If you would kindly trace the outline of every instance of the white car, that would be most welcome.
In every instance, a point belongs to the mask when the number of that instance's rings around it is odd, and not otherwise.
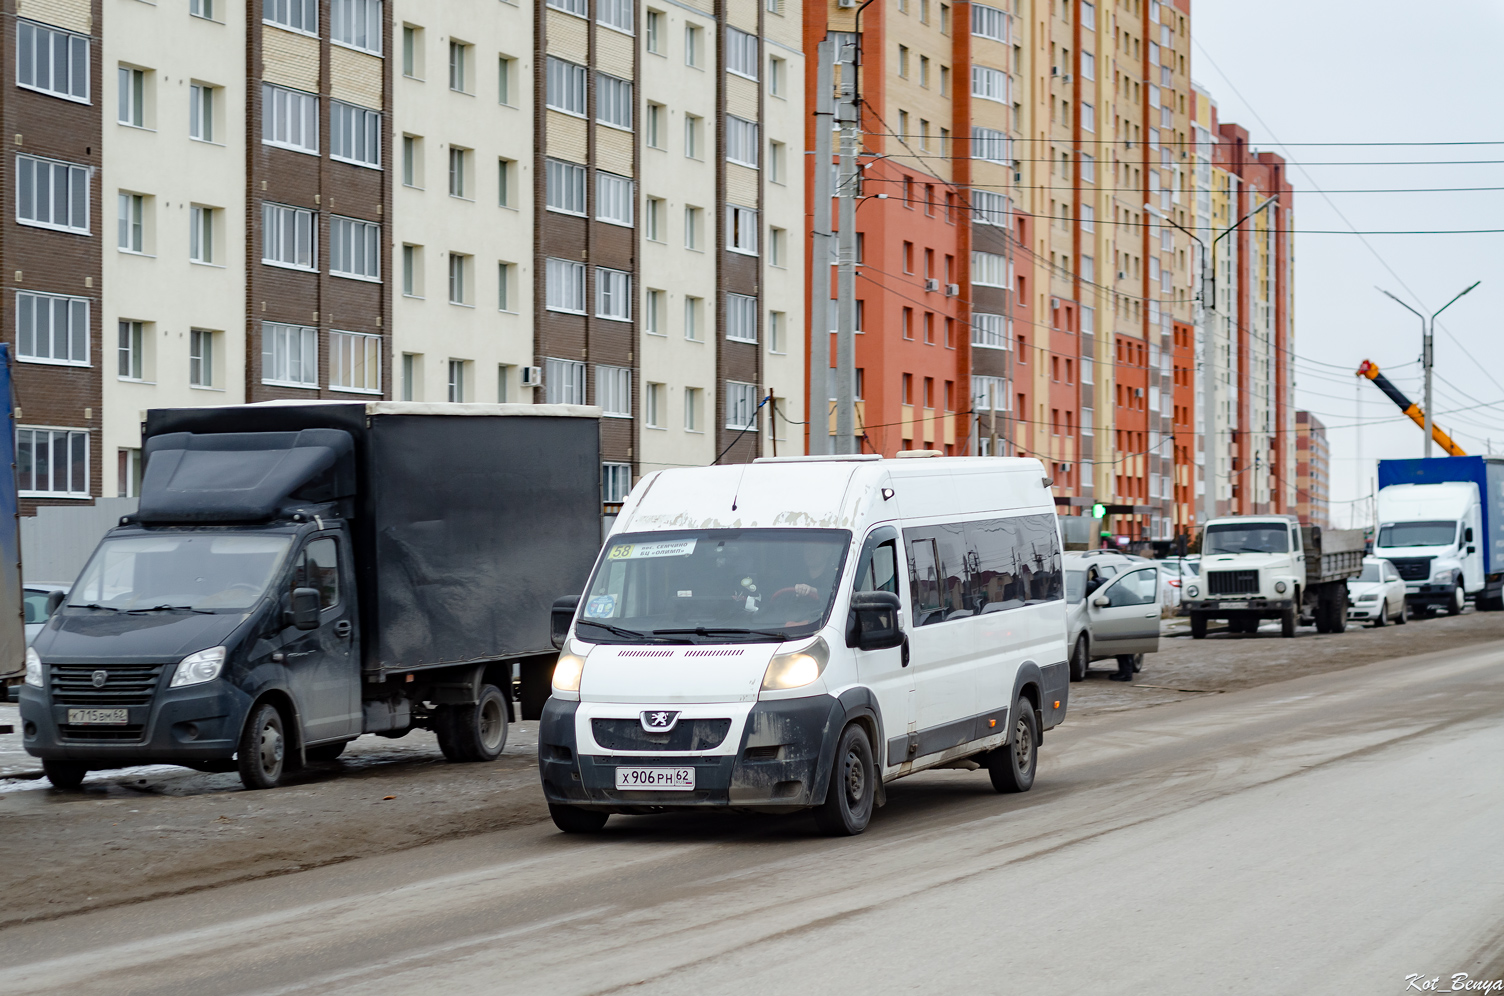
[[[1401,624],[1406,623],[1406,583],[1387,559],[1369,557],[1364,559],[1360,577],[1348,581],[1349,598],[1348,619],[1354,621],[1370,621],[1373,626],[1383,626],[1392,620]]]
[[[1064,558],[1067,632],[1071,681],[1083,681],[1092,661],[1130,658],[1135,672],[1142,670],[1143,654],[1157,652],[1159,639],[1161,572],[1157,563],[1106,550],[1067,554]]]

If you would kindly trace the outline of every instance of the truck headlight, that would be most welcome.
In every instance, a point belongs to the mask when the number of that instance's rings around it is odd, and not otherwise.
[[[38,688],[44,688],[42,663],[38,654],[33,648],[28,647],[25,656],[25,684]]]
[[[1281,580],[1276,582],[1274,585],[1274,589],[1277,593],[1282,594],[1286,592],[1287,588],[1287,583]]]
[[[553,690],[569,693],[579,693],[585,659],[572,653],[562,653],[558,658],[552,680]]]
[[[215,679],[221,674],[226,654],[226,648],[222,645],[191,654],[179,661],[169,687],[181,687],[204,683]]]
[[[819,678],[828,662],[830,650],[822,638],[817,638],[811,645],[800,651],[774,656],[767,667],[761,688],[765,691],[790,689],[806,686]]]
[[[1199,587],[1193,584],[1188,586],[1186,590],[1187,595],[1192,598],[1199,598]]]
[[[1433,583],[1447,583],[1451,581],[1453,577],[1453,571],[1450,569],[1436,571],[1431,578]]]

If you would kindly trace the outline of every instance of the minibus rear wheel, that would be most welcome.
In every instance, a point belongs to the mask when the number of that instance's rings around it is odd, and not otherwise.
[[[995,790],[1001,793],[1015,793],[1028,791],[1032,787],[1037,766],[1038,738],[1038,721],[1032,704],[1026,697],[1019,697],[1013,710],[1014,726],[1011,742],[990,752],[987,759],[990,777]]]
[[[876,782],[876,773],[870,741],[864,729],[858,724],[852,723],[843,730],[834,757],[826,799],[814,812],[818,828],[827,836],[852,836],[862,833],[869,823],[874,805]]]

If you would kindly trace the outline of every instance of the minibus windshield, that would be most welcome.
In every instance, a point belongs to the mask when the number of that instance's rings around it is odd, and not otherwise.
[[[849,531],[809,529],[741,529],[621,534],[607,543],[579,612],[577,631],[581,639],[593,642],[777,642],[811,635],[821,628],[830,611],[851,539]]]
[[[1413,521],[1407,522],[1385,524],[1381,526],[1377,546],[1387,548],[1421,546],[1449,546],[1454,543],[1458,524],[1452,521]]]
[[[1284,523],[1268,522],[1230,523],[1208,525],[1204,533],[1202,554],[1283,553],[1289,550],[1288,528]]]
[[[249,610],[262,597],[285,557],[293,539],[289,536],[197,532],[105,538],[70,593],[68,606],[141,612],[177,609],[207,612]]]

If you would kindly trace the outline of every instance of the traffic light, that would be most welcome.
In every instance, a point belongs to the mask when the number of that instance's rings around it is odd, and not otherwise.
[[[1096,519],[1103,519],[1106,514],[1106,508],[1105,504],[1099,502],[1092,505],[1092,516]]]

